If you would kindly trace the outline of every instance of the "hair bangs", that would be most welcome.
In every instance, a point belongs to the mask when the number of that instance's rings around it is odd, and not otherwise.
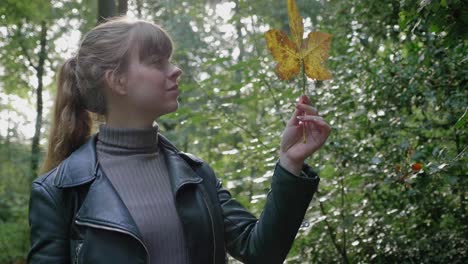
[[[139,61],[144,63],[147,62],[154,62],[155,60],[159,61],[164,59],[168,59],[171,57],[173,50],[173,44],[172,40],[167,32],[157,25],[152,23],[138,23],[133,29],[133,38],[131,42],[134,46],[134,50],[138,55]]]

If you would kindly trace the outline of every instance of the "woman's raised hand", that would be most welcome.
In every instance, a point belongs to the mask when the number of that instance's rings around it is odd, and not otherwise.
[[[299,99],[296,105],[296,110],[291,118],[288,122],[282,136],[280,152],[280,165],[295,175],[299,175],[305,159],[310,156],[319,149],[324,144],[330,133],[331,129],[329,126],[318,113],[317,109],[310,105],[310,101],[308,97],[303,94]],[[304,126],[306,135],[304,143],[304,139],[303,134]]]

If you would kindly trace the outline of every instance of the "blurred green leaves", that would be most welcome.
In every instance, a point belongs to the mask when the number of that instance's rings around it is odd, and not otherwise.
[[[288,258],[288,263],[466,263],[468,258],[466,246],[468,242],[466,157],[467,139],[466,127],[468,66],[466,56],[466,0],[426,1],[315,1],[297,0],[297,5],[311,21],[306,22],[306,30],[332,31],[334,36],[329,64],[334,80],[316,83],[320,90],[310,84],[307,92],[323,117],[331,124],[333,130],[326,146],[307,161],[322,176],[319,191],[311,204],[299,234]],[[268,28],[288,28],[285,1],[267,0],[252,1],[240,0],[219,3],[191,0],[180,4],[150,1],[144,1],[142,16],[162,24],[172,35],[176,43],[176,51],[172,59],[183,68],[179,111],[158,120],[162,130],[180,149],[198,155],[212,165],[223,183],[239,201],[259,216],[269,187],[271,174],[278,157],[277,153],[283,124],[294,111],[294,104],[301,91],[297,82],[282,83],[270,70],[274,64],[267,52],[263,34]],[[29,186],[22,176],[27,174],[28,153],[24,144],[15,139],[19,124],[11,126],[12,138],[0,137],[0,180],[0,241],[10,240],[12,234],[27,230],[25,211]],[[28,91],[27,64],[22,63],[17,49],[1,38],[2,54],[1,66],[7,65],[13,74],[2,75],[3,88],[27,98]],[[9,263],[25,249],[21,244],[10,244],[7,251],[0,247],[0,263]],[[17,17],[25,16],[31,6],[18,8],[19,1],[6,0],[11,5],[8,12],[17,12]],[[80,18],[77,28],[89,28],[96,16]],[[79,8],[84,15],[94,12],[90,1],[83,1]],[[229,17],[220,17],[213,10],[224,5],[230,8]],[[34,30],[36,22],[24,23],[25,29]],[[59,53],[52,61],[51,66],[57,66],[60,60]],[[419,171],[411,168],[416,162],[423,166]],[[37,21],[42,15],[31,15],[31,21]],[[36,42],[27,33],[29,46]],[[8,11],[2,1],[0,13]],[[3,24],[11,19],[0,15]],[[66,13],[66,7],[54,9]]]

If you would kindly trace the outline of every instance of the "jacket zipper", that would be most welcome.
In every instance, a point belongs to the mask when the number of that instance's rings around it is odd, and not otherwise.
[[[211,222],[212,233],[213,237],[213,264],[217,263],[216,262],[216,240],[214,227],[214,223],[210,208],[206,200],[205,194],[202,194],[204,202],[206,206],[207,207]]]
[[[78,264],[79,262],[78,263],[79,259],[79,254],[81,250],[81,248],[83,244],[84,243],[78,243],[78,244],[75,250],[75,255],[74,264]]]
[[[77,225],[86,226],[94,228],[123,233],[131,236],[141,243],[140,244],[143,246],[144,250],[145,249],[147,261],[148,264],[151,263],[150,260],[150,258],[147,247],[144,244],[142,240],[135,235],[130,232],[126,231],[122,229],[109,227],[107,226],[89,223],[87,222],[83,222],[78,220],[74,220]]]

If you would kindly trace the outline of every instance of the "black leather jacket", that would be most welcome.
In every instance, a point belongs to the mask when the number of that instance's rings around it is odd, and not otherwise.
[[[294,176],[278,165],[276,166],[266,204],[259,220],[232,198],[229,192],[224,189],[209,166],[201,160],[189,154],[178,151],[168,140],[161,136],[159,143],[165,155],[175,199],[177,211],[181,219],[191,262],[195,264],[216,263],[226,263],[226,251],[236,258],[246,263],[282,263],[287,255],[312,197],[317,188],[319,178],[309,167],[304,166],[303,177]],[[62,263],[117,264],[150,263],[146,248],[137,227],[128,210],[101,169],[96,159],[95,136],[56,168],[35,180],[32,185],[29,212],[29,218],[31,230],[31,246],[28,256],[28,263],[45,263],[49,264]]]

